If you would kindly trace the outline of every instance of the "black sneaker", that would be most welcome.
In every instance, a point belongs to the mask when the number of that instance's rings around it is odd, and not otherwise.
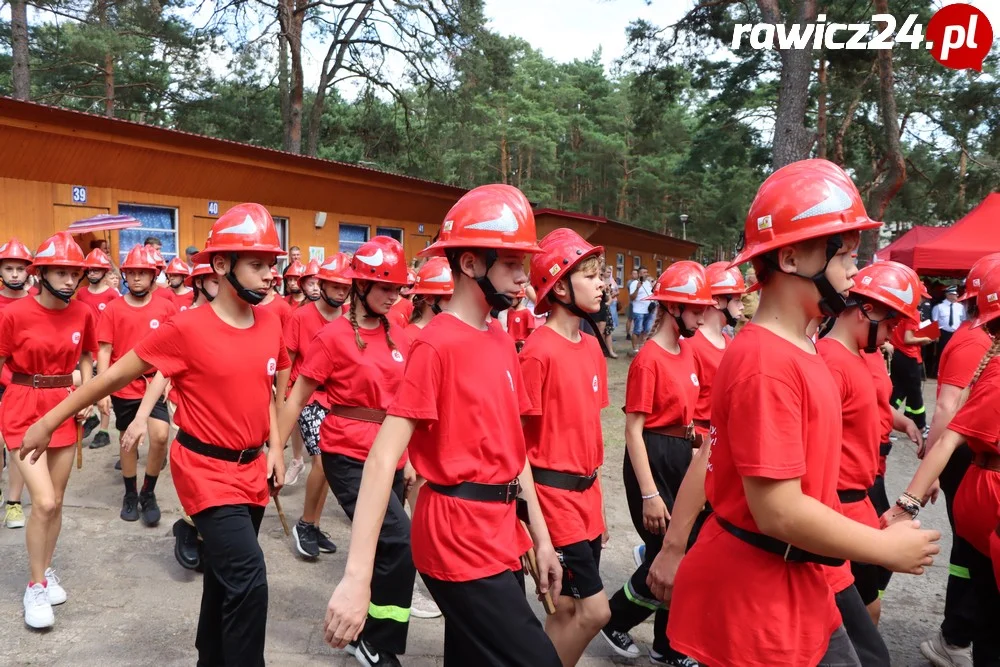
[[[83,424],[82,431],[82,437],[87,438],[100,424],[100,416],[92,415],[87,418]]]
[[[175,557],[181,566],[187,569],[197,570],[201,564],[198,535],[197,530],[182,519],[175,521],[172,531],[175,538]]]
[[[293,528],[293,535],[297,551],[304,558],[311,560],[317,558],[320,552],[317,539],[318,533],[318,529],[312,524],[304,522],[300,519]]]
[[[652,649],[649,652],[649,659],[651,664],[656,665],[664,665],[670,667],[700,667],[700,663],[687,656],[675,651],[669,651],[670,655],[660,653]]]
[[[332,541],[329,534],[316,528],[316,539],[319,551],[322,553],[336,553],[338,547]]]
[[[139,494],[139,504],[142,522],[148,527],[154,527],[160,522],[161,514],[154,492],[143,492]]]
[[[120,516],[123,520],[131,522],[137,521],[139,518],[138,505],[139,497],[137,493],[126,492],[123,498],[122,508]]]
[[[89,446],[90,449],[98,449],[110,445],[110,437],[108,431],[99,431],[94,437]]]
[[[121,471],[122,469],[121,459],[119,458],[116,462],[113,468],[117,471]]]
[[[347,649],[355,658],[359,663],[365,667],[401,667],[401,663],[395,655],[376,650],[362,639],[350,644]]]
[[[617,630],[610,630],[604,627],[599,634],[619,656],[630,659],[639,657],[640,653],[639,649],[635,644],[628,632]]]

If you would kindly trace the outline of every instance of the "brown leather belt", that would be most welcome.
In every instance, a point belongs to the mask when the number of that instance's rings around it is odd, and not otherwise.
[[[686,425],[678,424],[655,428],[645,428],[647,431],[664,436],[681,438],[690,441],[693,448],[699,448],[704,442],[704,437],[696,432],[693,423]]]
[[[330,414],[349,419],[379,424],[383,423],[387,413],[383,410],[374,409],[355,406],[333,405],[330,410]]]
[[[1000,454],[986,453],[977,453],[973,460],[974,464],[979,467],[989,471],[1000,472]]]
[[[52,375],[13,373],[11,383],[13,384],[35,388],[62,388],[74,386],[72,374],[60,375]]]
[[[708,431],[710,428],[710,420],[700,420],[696,419],[691,423],[697,428],[702,429]]]

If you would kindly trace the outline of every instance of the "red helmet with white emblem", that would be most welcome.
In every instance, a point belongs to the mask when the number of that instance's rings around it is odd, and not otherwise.
[[[708,265],[705,269],[708,282],[713,296],[734,295],[741,295],[747,292],[745,280],[737,267],[730,267],[729,262],[721,261]]]
[[[302,274],[301,278],[313,277],[317,276],[320,272],[321,267],[320,262],[316,259],[311,259],[305,267]]]
[[[69,233],[64,231],[55,234],[42,243],[36,252],[31,264],[28,269],[29,273],[33,273],[43,267],[85,268],[85,258],[82,250]]]
[[[285,279],[290,278],[301,278],[305,271],[305,266],[296,260],[290,263],[285,269],[283,275]]]
[[[730,265],[736,265],[779,248],[803,241],[847,232],[878,228],[882,224],[869,218],[858,190],[849,176],[837,164],[821,159],[809,159],[792,163],[772,173],[760,187],[752,204],[745,222],[743,248]]]
[[[537,253],[541,251],[537,244],[535,222],[530,203],[522,192],[513,186],[498,184],[479,186],[463,195],[447,214],[441,227],[437,241],[420,252],[420,256],[443,255],[448,248],[455,248],[507,250],[529,253]]]
[[[328,259],[320,266],[320,270],[318,276],[320,281],[330,282],[335,284],[350,285],[352,281],[350,268],[351,260],[349,256],[343,252],[338,252]]]
[[[154,272],[158,270],[155,257],[150,251],[152,246],[147,246],[135,245],[129,252],[126,257],[120,268],[123,270],[150,270]]]
[[[271,272],[272,280],[279,280],[281,279],[281,275],[279,271],[278,270],[276,265],[272,265],[271,268]]]
[[[161,271],[166,268],[167,264],[162,254],[155,246],[146,244],[146,250],[153,259],[156,270]]]
[[[8,241],[0,246],[0,261],[7,260],[20,260],[28,263],[32,263],[32,256],[27,247],[16,238],[12,238]]]
[[[454,294],[454,280],[450,266],[446,258],[440,257],[433,257],[420,267],[413,287],[409,292],[414,295],[425,295],[448,296]]]
[[[1000,317],[1000,271],[1000,267],[993,269],[982,278],[979,293],[977,297],[978,316],[972,324],[973,327],[980,327]]]
[[[406,285],[408,280],[405,259],[402,245],[396,239],[385,236],[376,236],[359,247],[351,259],[351,276],[356,279],[400,285]]]
[[[214,271],[210,264],[206,263],[195,264],[188,276],[184,280],[184,284],[189,287],[193,286],[194,278],[214,275]]]
[[[174,257],[167,266],[165,272],[166,275],[180,275],[187,276],[191,270],[185,262],[178,257]]]
[[[682,304],[711,306],[715,304],[704,267],[697,262],[685,260],[676,262],[667,267],[654,284],[653,293],[644,300],[650,300]]]
[[[535,291],[537,302],[534,309],[536,314],[543,314],[549,311],[552,305],[548,296],[556,282],[567,277],[578,264],[589,257],[601,255],[604,251],[603,246],[593,246],[586,241],[574,230],[566,228],[558,228],[546,235],[539,243],[542,252],[532,256],[530,264],[530,282]]]
[[[112,268],[111,262],[105,253],[99,248],[95,248],[85,257],[85,266],[87,270],[102,270],[107,271]]]
[[[196,263],[208,263],[212,255],[219,253],[260,253],[278,257],[287,254],[281,247],[273,219],[265,207],[255,203],[243,203],[232,207],[216,220],[209,235],[205,249],[192,256],[192,261]]]
[[[959,301],[963,301],[977,297],[981,287],[983,278],[995,268],[1000,265],[1000,253],[993,253],[983,257],[974,263],[967,276],[964,293],[959,297]]]
[[[913,269],[900,263],[892,261],[885,261],[872,264],[861,269],[854,278],[855,286],[850,290],[851,294],[864,297],[885,305],[911,321],[920,322],[920,317],[918,309],[921,298],[922,286],[921,281]]]

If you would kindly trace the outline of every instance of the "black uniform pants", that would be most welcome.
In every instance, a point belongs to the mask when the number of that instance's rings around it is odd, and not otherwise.
[[[976,596],[970,577],[970,562],[977,553],[972,545],[955,533],[953,502],[959,486],[972,461],[973,455],[968,445],[962,444],[953,453],[939,478],[940,485],[945,497],[947,513],[952,532],[952,547],[950,555],[949,570],[944,615],[941,630],[946,641],[954,646],[967,647],[972,643],[976,619]]]
[[[368,616],[361,637],[374,649],[396,655],[405,653],[415,573],[410,547],[410,520],[403,507],[404,487],[402,471],[397,471],[385,516],[378,538],[371,584],[371,598]],[[353,520],[359,493],[364,463],[346,456],[322,452],[323,469],[329,485],[339,503],[349,518]]]
[[[835,600],[842,617],[844,627],[859,659],[861,667],[890,667],[890,657],[888,649],[873,621],[856,587],[852,585],[840,592],[835,594]]]
[[[646,548],[643,562],[620,590],[610,599],[611,619],[606,627],[610,631],[629,631],[655,612],[653,650],[670,658],[680,655],[671,648],[666,632],[669,611],[651,592],[646,582],[651,564],[662,548],[663,536],[650,533],[643,525],[643,506],[642,493],[626,449],[623,467],[623,478],[628,506],[633,523]],[[681,438],[665,436],[644,430],[643,436],[650,467],[657,489],[668,510],[672,511],[675,498],[693,455],[691,443]],[[692,530],[688,546],[692,545],[710,511],[705,510],[699,516]]]
[[[224,505],[203,510],[191,517],[203,541],[203,593],[196,642],[198,653],[197,667],[250,667],[263,666],[268,602],[268,589],[264,557],[257,538],[265,507],[253,505]]]
[[[1000,623],[1000,591],[996,580],[991,558],[970,546],[969,570],[971,579],[971,586],[974,592],[973,658],[974,667],[1000,667],[1000,635],[997,631]]]
[[[893,407],[899,408],[905,401],[905,414],[913,420],[919,429],[923,430],[926,425],[926,413],[922,393],[922,375],[920,362],[898,351],[893,356],[890,365],[890,373],[893,389],[891,399]]]

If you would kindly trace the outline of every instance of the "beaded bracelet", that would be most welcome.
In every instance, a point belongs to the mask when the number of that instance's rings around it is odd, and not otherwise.
[[[641,496],[642,500],[646,500],[655,498],[659,496],[660,492],[658,491],[654,493],[649,495],[643,495]]]

